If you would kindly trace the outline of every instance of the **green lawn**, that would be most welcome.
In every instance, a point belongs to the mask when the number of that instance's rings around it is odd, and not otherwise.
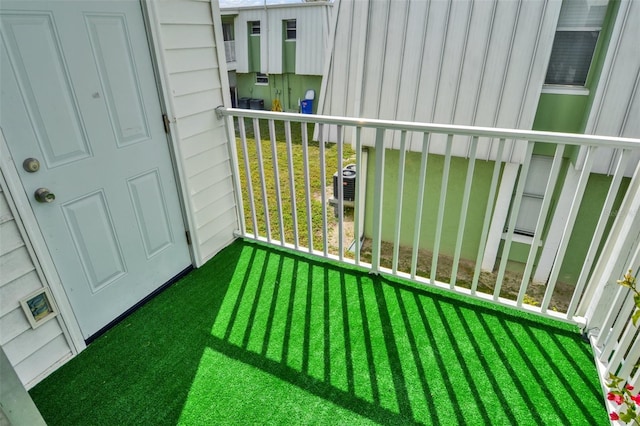
[[[307,126],[308,140],[309,193],[312,227],[313,248],[321,251],[323,247],[322,215],[323,211],[321,199],[322,187],[320,155],[321,151],[318,142],[313,142],[313,124],[291,123],[291,162],[293,166],[296,208],[299,234],[299,244],[308,248],[307,212],[306,207],[307,192],[304,177],[304,153],[302,143],[302,126]],[[285,241],[294,244],[293,217],[291,210],[290,183],[288,169],[288,157],[284,122],[275,122],[275,137],[279,180],[275,177],[269,129],[267,120],[261,120],[260,125],[261,152],[264,171],[263,177],[266,189],[271,233],[271,238],[280,239],[280,233],[276,193],[280,193],[282,200],[283,221]],[[266,226],[261,188],[261,176],[259,172],[259,158],[252,120],[245,119],[247,134],[247,148],[259,235],[266,236]],[[327,219],[329,229],[337,227],[337,220],[333,213],[333,208],[328,205],[328,199],[332,194],[332,177],[338,168],[338,152],[336,144],[330,143],[325,145],[325,185],[327,197]],[[237,143],[246,227],[249,233],[254,233],[248,194],[246,173],[244,167],[244,154],[239,137]],[[355,162],[355,154],[348,144],[343,149],[343,166]],[[329,251],[337,255],[337,244],[330,244]],[[345,240],[345,245],[352,242]],[[276,183],[280,186],[279,192]]]
[[[367,425],[430,424],[609,425],[590,348],[573,327],[414,285],[397,279],[389,279],[299,254],[238,240],[202,267],[176,283],[90,345],[86,350],[31,390],[32,397],[49,425]]]

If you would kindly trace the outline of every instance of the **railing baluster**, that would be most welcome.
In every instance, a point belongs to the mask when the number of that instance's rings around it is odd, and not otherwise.
[[[495,200],[500,174],[502,167],[502,160],[505,144],[505,139],[503,138],[499,140],[497,153],[495,161],[488,199],[487,207],[486,207],[480,242],[478,249],[478,254],[476,260],[476,264],[471,289],[471,294],[475,295],[482,267],[482,259],[483,259],[494,207]]]
[[[579,303],[588,277],[590,273],[607,224],[609,220],[612,208],[616,198],[629,160],[630,154],[630,150],[623,150],[617,161],[615,172],[594,233],[577,282],[574,291],[571,301],[567,310],[567,317],[570,318],[574,315]]]
[[[455,286],[457,278],[457,274],[462,247],[463,237],[466,224],[467,212],[470,197],[477,152],[478,137],[473,137],[471,141],[469,153],[468,165],[463,196],[463,201],[461,207],[456,243],[452,267],[450,282],[450,287],[452,290]]]
[[[628,377],[632,372],[638,361],[638,353],[640,353],[640,338],[635,337],[635,340],[632,340],[636,331],[637,331],[637,327],[633,326],[629,323],[629,334],[627,339],[622,339],[625,343],[624,347],[629,346],[629,343],[633,342],[628,352],[628,357],[621,359],[622,366],[618,372],[617,375],[624,378]],[[625,355],[622,353],[621,357]]]
[[[569,212],[567,220],[556,255],[543,300],[541,304],[541,310],[544,314],[548,307],[553,294],[568,245],[573,228],[585,190],[589,177],[595,155],[594,152],[597,148],[590,146],[587,151],[585,162],[579,178],[576,190]]]
[[[318,124],[319,145],[320,175],[321,192],[322,214],[322,224],[323,246],[323,253],[326,258],[328,255],[328,233],[327,210],[326,187],[325,151],[324,130],[324,124]]]
[[[609,342],[611,340],[607,340],[612,336],[616,336],[621,332],[622,328],[626,323],[626,318],[616,323],[616,321],[619,316],[620,312],[628,312],[633,304],[633,299],[627,296],[629,295],[629,291],[627,288],[620,286],[617,290],[616,294],[610,306],[605,319],[599,332],[595,345],[601,347]],[[604,347],[600,356],[605,357],[604,353],[608,348]]]
[[[385,151],[384,142],[385,129],[376,129],[375,148],[375,162],[376,166],[375,173],[375,179],[373,199],[374,206],[373,211],[373,225],[372,248],[372,271],[378,274],[380,266],[380,253],[381,241],[382,219],[383,188],[384,182]]]
[[[295,179],[293,163],[292,141],[291,134],[291,125],[290,121],[285,121],[285,138],[287,149],[288,168],[289,184],[291,203],[291,212],[292,218],[294,247],[297,251],[299,247],[298,224],[297,217],[296,194],[295,189]]]
[[[338,211],[338,248],[339,252],[338,256],[340,261],[342,261],[344,256],[344,241],[343,243],[344,235],[344,204],[343,206],[344,199],[343,176],[342,172],[343,168],[343,151],[342,130],[342,126],[338,126],[337,129],[337,142],[336,140],[338,175],[337,183],[338,189],[338,205],[337,203]]]
[[[246,229],[244,203],[242,193],[242,186],[240,180],[240,175],[238,154],[238,150],[235,133],[234,126],[233,116],[228,116],[224,118],[225,126],[225,130],[230,142],[229,148],[230,152],[230,157],[232,165],[232,176],[237,207],[238,207],[238,218],[239,230],[241,235],[246,235]]]
[[[493,295],[493,301],[498,300],[500,293],[505,273],[511,246],[516,223],[521,203],[527,176],[535,143],[529,140],[523,163],[520,172],[515,197],[512,204],[507,233],[505,240],[500,264]]]
[[[255,118],[254,117],[253,122],[256,151],[258,162],[258,168],[262,198],[262,202],[264,211],[264,215],[267,241],[271,243],[271,233],[269,212],[265,177],[260,132],[259,119]]]
[[[544,195],[535,229],[534,234],[522,279],[519,292],[517,299],[517,306],[522,306],[538,251],[538,246],[542,237],[542,233],[544,228],[559,174],[563,159],[563,154],[566,147],[559,143],[556,147],[555,155],[545,189]]]
[[[447,191],[451,159],[451,155],[453,139],[453,135],[449,134],[447,137],[444,165],[442,176],[441,187],[438,208],[436,231],[432,256],[432,262],[430,274],[430,281],[432,285],[436,279],[439,251],[441,240]]]
[[[421,161],[417,199],[416,210],[416,217],[414,223],[414,231],[412,252],[411,273],[411,278],[415,279],[416,275],[420,236],[422,216],[426,178],[428,156],[430,139],[430,134],[426,132],[423,135]]]
[[[360,262],[361,243],[360,234],[360,212],[363,207],[360,202],[360,187],[362,182],[366,181],[363,171],[364,169],[362,162],[362,152],[361,131],[361,127],[356,127],[355,131],[356,151],[356,181],[354,209],[354,224],[355,256],[355,264],[359,266]]]
[[[301,125],[301,135],[302,141],[303,161],[304,177],[307,223],[308,247],[309,253],[313,253],[313,239],[312,216],[310,186],[309,166],[308,147],[308,137],[307,124],[303,122]]]
[[[276,198],[277,210],[279,222],[278,224],[280,239],[280,243],[283,247],[285,244],[284,223],[283,216],[282,201],[278,163],[278,156],[276,143],[275,124],[274,120],[268,120],[271,147],[273,171],[274,175]]]
[[[394,244],[393,252],[392,271],[393,275],[397,273],[400,240],[402,212],[403,196],[405,167],[406,153],[406,131],[402,131],[401,134],[398,168],[398,183],[396,195],[397,196],[396,205],[395,223]]]
[[[252,225],[253,229],[252,229],[254,237],[258,238],[258,230],[256,213],[253,189],[250,168],[249,156],[247,143],[246,130],[244,120],[244,118],[240,117],[238,119],[240,136],[243,152],[243,160],[244,165],[247,189],[249,205],[251,212]]]

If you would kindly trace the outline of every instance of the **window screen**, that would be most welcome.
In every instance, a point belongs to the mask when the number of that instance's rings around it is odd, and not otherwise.
[[[262,85],[269,84],[269,78],[267,74],[261,73],[257,73],[256,76],[256,84]]]
[[[533,156],[531,160],[529,171],[527,175],[522,199],[514,232],[518,234],[532,236],[535,234],[535,230],[540,213],[548,179],[550,174],[553,158],[542,156]]]
[[[252,21],[249,23],[250,29],[250,34],[253,35],[260,35],[260,21]]]
[[[607,7],[607,0],[564,0],[562,5],[546,77],[545,84],[561,85],[584,86],[588,75],[599,34],[602,27]]]
[[[296,21],[295,19],[293,20],[289,20],[285,21],[286,23],[286,36],[285,40],[295,40],[297,35]]]

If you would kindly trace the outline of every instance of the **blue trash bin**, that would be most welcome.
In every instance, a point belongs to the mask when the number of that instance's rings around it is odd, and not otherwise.
[[[310,99],[306,99],[301,101],[301,113],[304,114],[313,114],[313,100]]]

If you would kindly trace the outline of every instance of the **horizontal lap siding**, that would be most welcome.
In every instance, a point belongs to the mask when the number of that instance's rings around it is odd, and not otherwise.
[[[194,232],[192,239],[195,249],[197,266],[203,264],[234,239],[233,233],[237,228],[237,217],[226,131],[223,120],[216,118],[215,108],[224,104],[223,87],[220,68],[210,2],[184,1],[159,1],[157,5],[160,22],[160,42],[164,55],[170,93],[179,146],[178,159],[182,167],[186,201]]]
[[[600,80],[597,87],[593,105],[586,126],[586,133],[609,136],[636,137],[640,134],[640,70],[640,57],[638,49],[638,41],[640,41],[640,2],[627,0],[622,2],[619,9]],[[617,158],[611,149],[598,149],[598,160],[594,165],[594,172],[606,174],[613,172]],[[631,176],[640,159],[640,153],[635,153],[629,163],[625,175]]]
[[[555,33],[555,29],[561,3],[557,1],[513,1],[509,0],[453,2],[409,0],[399,2],[361,1],[340,1],[332,49],[333,55],[325,81],[326,86],[321,96],[322,114],[354,116],[408,121],[531,129]],[[408,142],[412,150],[420,150],[422,138],[409,135]],[[444,143],[436,138],[430,150],[435,153],[444,153]],[[467,143],[455,145],[454,155],[466,156]],[[390,136],[386,141],[388,147],[398,147],[399,138]],[[516,149],[511,160],[520,161],[524,151]],[[372,146],[373,139],[365,131],[363,142]],[[350,64],[359,60],[364,62],[360,69]],[[478,150],[486,158],[492,154]]]
[[[14,214],[5,195],[4,188],[0,188],[0,344],[24,385],[29,389],[65,360],[72,356],[71,348],[57,319],[50,320],[36,329],[32,329],[18,301],[44,286],[38,273],[34,262],[25,243],[25,237],[21,228],[14,218]]]

